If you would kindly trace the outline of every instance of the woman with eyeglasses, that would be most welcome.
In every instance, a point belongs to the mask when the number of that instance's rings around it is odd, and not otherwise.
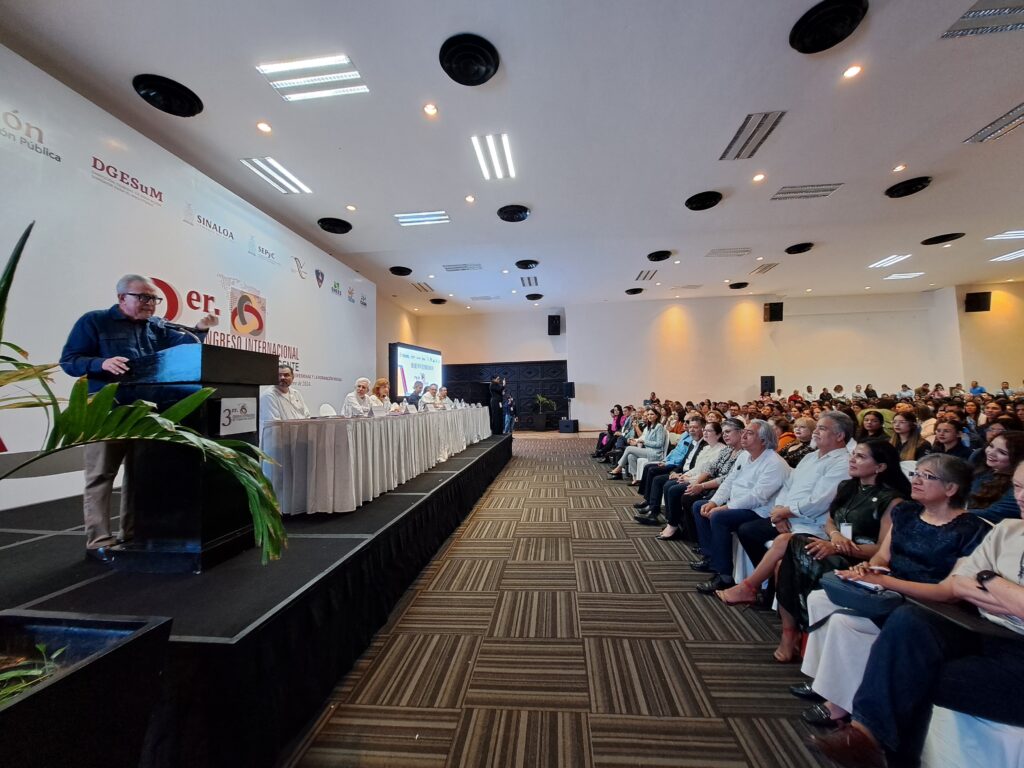
[[[1017,506],[1013,497],[1012,476],[1016,468],[1024,459],[1024,431],[1005,431],[996,434],[989,442],[984,450],[985,462],[975,470],[968,507],[968,511],[994,523],[1017,516]]]
[[[990,529],[989,525],[965,509],[973,472],[967,463],[952,456],[934,454],[922,458],[911,475],[911,500],[897,505],[891,510],[891,528],[872,558],[836,573],[842,578],[875,581],[887,589],[919,599],[933,599],[940,594],[939,583],[949,575],[958,559],[970,554]],[[828,622],[809,635],[801,672],[815,679],[812,685],[794,687],[791,691],[799,697],[826,700],[803,712],[803,719],[813,725],[834,726],[848,718],[871,648],[880,631],[875,621],[861,617],[834,613],[837,609],[822,590],[815,590],[807,599],[808,619],[811,625],[829,615]]]
[[[901,461],[918,461],[931,451],[931,446],[921,435],[916,414],[910,409],[895,415],[892,421],[893,434],[891,443],[899,452]]]

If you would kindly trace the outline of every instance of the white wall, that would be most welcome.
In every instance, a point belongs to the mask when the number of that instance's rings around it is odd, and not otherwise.
[[[520,362],[529,361],[562,360],[567,358],[569,345],[567,340],[572,330],[563,319],[561,336],[547,336],[547,314],[559,314],[558,310],[537,309],[530,312],[495,314],[485,314],[472,310],[463,315],[424,316],[419,318],[418,334],[420,346],[441,350],[444,363]]]
[[[418,340],[420,318],[386,298],[378,297],[376,319],[376,368],[373,376],[367,375],[372,380],[375,376],[384,377],[389,376],[389,343],[400,342],[422,346]]]
[[[962,340],[965,375],[967,379],[975,379],[991,391],[999,387],[1001,380],[1008,380],[1012,387],[1020,387],[1024,378],[1024,283],[1001,283],[984,285],[962,286],[957,287],[960,333]],[[992,291],[991,311],[975,313],[963,312],[963,294],[975,291]]]

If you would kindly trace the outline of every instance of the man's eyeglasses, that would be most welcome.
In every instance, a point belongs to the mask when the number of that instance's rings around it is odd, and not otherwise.
[[[159,304],[163,302],[163,298],[155,295],[143,293],[133,293],[129,292],[122,295],[135,297],[141,304]]]
[[[920,470],[914,470],[908,473],[911,479],[920,477],[923,480],[946,482],[940,477]]]

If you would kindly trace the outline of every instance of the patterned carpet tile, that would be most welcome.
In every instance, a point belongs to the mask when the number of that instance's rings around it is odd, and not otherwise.
[[[585,713],[508,710],[469,709],[465,713],[457,734],[449,765],[453,768],[584,768],[591,766],[589,737]]]
[[[466,693],[465,707],[577,710],[590,710],[590,699],[586,660],[582,642],[569,640],[532,639],[526,640],[484,639],[480,647]]]
[[[731,730],[720,719],[690,718],[656,718],[593,714],[588,717],[593,751],[593,765],[597,768],[634,768],[638,766],[662,766],[666,768],[748,768],[748,763]]]
[[[579,491],[577,492],[569,492],[568,497],[568,508],[576,510],[594,510],[594,511],[611,509],[617,502],[609,498],[604,494],[597,494],[592,491]]]
[[[704,683],[705,690],[714,702],[717,710],[726,716],[762,717],[767,711],[776,716],[797,718],[807,704],[789,694],[789,686],[807,680],[799,671],[799,664],[781,664],[774,661],[772,654],[776,644],[686,642],[686,648]]]
[[[776,768],[781,765],[790,768],[816,768],[830,764],[826,759],[810,751],[803,742],[809,731],[805,727],[783,719],[771,719],[763,717],[729,719],[728,722],[747,758],[751,768]]]
[[[567,490],[572,491],[586,490],[591,491],[599,490],[603,488],[603,484],[598,478],[590,477],[569,477],[567,476],[563,482]]]
[[[526,497],[523,495],[504,494],[488,496],[480,502],[480,509],[522,509]]]
[[[404,633],[447,633],[465,635],[486,634],[491,624],[498,600],[498,593],[456,592],[420,592],[406,609],[392,631]]]
[[[516,507],[498,508],[476,508],[472,513],[472,521],[491,520],[507,520],[517,522],[522,519],[522,512],[521,505]]]
[[[574,520],[571,524],[573,538],[578,539],[626,539],[621,523],[615,521],[594,519]]]
[[[561,500],[567,504],[567,494],[564,486],[535,486],[531,484],[531,488],[528,492],[528,498],[532,500],[545,500],[550,502],[552,500]]]
[[[579,592],[644,594],[653,592],[653,588],[639,563],[627,561],[576,561]]]
[[[518,522],[514,534],[517,537],[544,537],[548,536],[563,537],[570,537],[572,530],[569,522]]]
[[[594,638],[585,640],[593,712],[654,717],[714,717],[716,713],[682,642],[677,640],[651,640],[620,638]]]
[[[573,639],[579,637],[578,622],[574,595],[567,591],[505,591],[500,594],[488,634],[493,637],[514,638],[554,638]]]
[[[681,638],[680,632],[661,595],[592,594],[578,593],[577,600],[581,633],[585,637],[598,637]]]
[[[370,645],[355,663],[352,668],[339,682],[332,691],[328,698],[328,703],[344,703],[350,701],[352,693],[358,683],[372,667],[380,653],[386,647],[389,637],[377,633]]]
[[[513,540],[478,540],[469,539],[455,541],[446,551],[444,556],[448,558],[489,559],[503,559],[510,556],[513,546]]]
[[[316,741],[298,764],[298,768],[346,768],[360,766],[387,768],[398,766],[413,768],[441,768],[445,765],[462,713],[460,709],[413,709],[394,707],[342,706],[337,708],[317,735]]]
[[[442,562],[436,576],[431,580],[427,589],[434,592],[496,592],[505,560],[461,559],[450,559]]]
[[[518,493],[527,491],[535,485],[535,481],[529,478],[521,479],[497,479],[492,483],[488,489],[488,495],[504,492],[514,492]]]
[[[521,522],[540,523],[567,522],[567,510],[561,507],[528,506],[523,508],[521,518]]]
[[[576,571],[574,565],[568,562],[554,562],[550,563],[538,562],[508,562],[503,569],[499,590],[566,590],[577,591]]]
[[[499,519],[482,519],[466,522],[460,532],[460,539],[489,539],[496,540],[513,538],[517,524],[515,520]]]
[[[381,652],[372,667],[356,686],[350,699],[353,704],[404,707],[452,708],[461,706],[481,638],[473,636],[443,635],[417,635],[395,634]]]
[[[639,560],[640,556],[633,542],[628,540],[618,540],[600,539],[596,540],[582,539],[573,539],[571,543],[572,556],[574,560]]]
[[[618,512],[606,505],[602,508],[588,509],[583,508],[577,509],[571,507],[566,510],[566,516],[569,521],[586,520],[610,520],[614,521],[621,520]],[[572,498],[569,503],[573,503]]]
[[[717,599],[703,595],[691,590],[666,595],[669,610],[678,624],[686,640],[737,643],[778,643],[780,635],[779,623],[775,615],[749,608],[727,606]]]
[[[509,561],[534,561],[557,562],[570,562],[572,558],[569,538],[540,537],[538,538],[518,538],[515,542]]]
[[[648,529],[648,536],[633,534],[629,536],[640,554],[643,560],[651,562],[667,562],[688,563],[696,559],[683,542],[677,541],[660,541],[655,538],[661,531],[656,527],[650,526],[642,526],[633,522],[632,526],[638,529],[643,527]],[[624,524],[623,528],[629,531],[628,525]],[[687,567],[687,571],[694,572]]]
[[[699,573],[692,570],[687,562],[675,560],[666,560],[654,562],[643,562],[641,567],[657,592],[674,592],[683,591],[694,592],[696,584],[707,580],[707,574]],[[671,551],[672,547],[665,546],[675,542],[660,542],[653,540],[652,544],[664,550]],[[635,538],[632,542],[639,551],[642,542]]]

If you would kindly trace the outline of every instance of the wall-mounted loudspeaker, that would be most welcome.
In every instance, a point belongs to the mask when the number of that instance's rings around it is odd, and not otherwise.
[[[771,302],[763,304],[763,318],[764,322],[779,322],[783,321],[783,302]]]
[[[771,375],[762,375],[760,378],[760,388],[759,393],[769,392],[770,393],[774,392],[776,388],[775,381],[775,376]]]
[[[970,292],[965,294],[965,312],[987,312],[991,310],[991,292]]]
[[[548,315],[548,335],[556,336],[561,334],[561,319],[560,315]]]
[[[564,397],[567,399],[573,399],[576,397],[575,390],[575,382],[564,382]]]

